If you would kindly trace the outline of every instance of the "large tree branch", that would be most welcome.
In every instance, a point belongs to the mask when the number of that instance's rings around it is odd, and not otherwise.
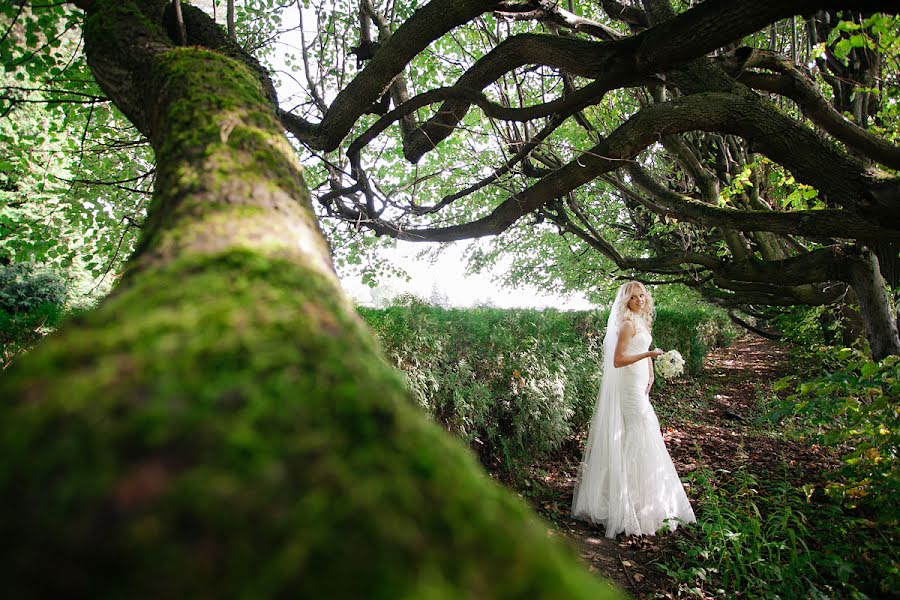
[[[365,67],[335,98],[320,124],[314,124],[285,111],[279,113],[284,126],[303,143],[315,149],[331,151],[337,148],[360,116],[377,101],[413,58],[446,33],[486,12],[493,11],[504,4],[497,0],[432,0],[414,12],[379,49]]]
[[[644,28],[649,27],[650,23],[645,12],[643,10],[612,0],[601,0],[600,3],[607,15],[611,18],[622,22],[633,28]]]
[[[725,261],[705,254],[693,252],[668,252],[652,258],[625,257],[587,222],[585,228],[577,226],[561,211],[547,211],[547,215],[565,232],[573,234],[616,264],[619,269],[632,272],[667,274],[682,274],[690,272],[687,268],[698,267],[711,273],[717,288],[739,292],[744,303],[751,296],[768,304],[779,305],[803,304],[816,305],[834,301],[843,291],[844,287],[830,282],[849,277],[849,263],[832,249],[825,249],[784,261]]]
[[[714,277],[712,281],[715,287],[706,286],[701,289],[701,293],[708,299],[721,305],[742,308],[749,305],[786,306],[802,305],[815,306],[830,304],[839,300],[846,292],[847,286],[839,282],[829,282],[822,284],[801,285],[797,286],[735,282],[722,277]]]
[[[697,94],[650,106],[634,115],[607,138],[557,171],[498,205],[490,214],[467,223],[454,226],[405,230],[385,222],[368,223],[378,232],[413,241],[451,241],[500,233],[521,217],[609,171],[617,169],[644,149],[664,136],[692,130],[726,131],[747,137],[773,159],[787,166],[799,179],[817,187],[833,201],[879,227],[893,231],[900,229],[897,192],[900,186],[897,180],[870,173],[860,162],[841,153],[828,143],[781,113],[768,107],[768,103],[751,92]],[[886,202],[871,202],[878,192]],[[795,153],[797,143],[808,151]],[[759,214],[761,220],[772,218]]]
[[[635,36],[608,42],[595,42],[556,36],[525,34],[508,38],[472,66],[457,82],[463,87],[481,89],[512,69],[528,64],[538,64],[561,69],[574,74],[595,79],[595,83],[606,90],[616,88],[664,71],[682,62],[700,57],[773,21],[821,5],[809,1],[748,3],[719,0],[708,0],[672,19],[661,23]],[[447,102],[433,117],[404,141],[404,153],[409,162],[416,162],[426,153],[451,134],[471,106],[466,101]],[[890,12],[887,2],[853,2],[838,3],[843,7],[860,9],[877,7]]]
[[[788,281],[793,285],[812,284],[821,282],[846,280],[848,276],[842,261],[842,253],[839,247],[825,247],[792,257],[777,261],[765,261],[754,259],[733,263],[729,263],[717,270],[717,275],[733,282],[750,282],[782,285]]]
[[[564,9],[558,0],[533,0],[520,7],[515,11],[496,11],[499,16],[519,21],[530,20],[535,20],[558,26],[579,33],[583,33],[602,40],[614,40],[622,38],[621,34],[599,22],[584,18],[574,14]]]
[[[721,261],[715,257],[701,253],[681,252],[671,252],[661,255],[648,258],[628,257],[624,256],[583,217],[579,217],[586,227],[580,227],[576,224],[561,210],[546,213],[555,224],[564,232],[571,233],[605,256],[623,270],[664,274],[681,274],[685,273],[684,265],[696,265],[706,269],[714,270],[720,267]]]
[[[745,210],[715,206],[675,192],[662,185],[638,164],[630,164],[625,168],[636,184],[652,197],[652,203],[638,196],[639,203],[660,215],[672,217],[707,227],[721,227],[745,231],[763,231],[786,235],[803,235],[811,237],[823,237],[874,240],[900,237],[900,231],[880,227],[862,219],[847,210],[811,210],[778,212],[762,210]]]
[[[464,77],[475,81],[484,77],[482,70],[494,73],[493,79],[485,78],[482,87],[503,73],[523,64],[544,64],[549,56],[558,55],[563,59],[556,66],[600,80],[603,88],[617,87],[664,70],[680,62],[695,58],[754,31],[775,20],[821,6],[820,2],[804,0],[756,3],[738,3],[727,0],[709,0],[668,21],[635,36],[612,42],[586,42],[550,36],[526,36],[524,43],[511,38],[502,43],[478,63]],[[335,99],[321,123],[315,124],[283,111],[279,113],[286,128],[303,143],[313,148],[328,151],[334,150],[349,132],[355,122],[384,92],[412,59],[442,35],[486,12],[512,8],[508,2],[473,0],[434,0],[416,11],[376,53],[363,70]],[[468,108],[468,104],[447,105],[433,120],[409,137],[406,156],[414,162],[448,135]],[[840,8],[892,11],[888,2],[873,0],[834,0],[833,4]],[[533,37],[547,37],[540,46],[534,46]],[[551,53],[546,52],[549,39],[558,47]],[[545,50],[534,57],[533,51],[539,47]],[[519,53],[516,44],[521,45],[522,56],[512,56]],[[474,87],[460,80],[465,87]]]
[[[752,88],[784,96],[794,101],[806,117],[849,147],[884,165],[900,171],[900,147],[867,131],[840,114],[822,94],[815,82],[801,72],[786,58],[770,51],[754,50],[741,67],[732,56],[720,60],[719,64],[742,83]],[[746,70],[751,68],[762,68],[778,71],[778,75],[760,73]]]
[[[737,316],[732,308],[729,308],[728,315],[732,322],[749,331],[767,339],[774,340],[781,340],[782,334],[778,332],[772,332],[751,324],[745,320]]]

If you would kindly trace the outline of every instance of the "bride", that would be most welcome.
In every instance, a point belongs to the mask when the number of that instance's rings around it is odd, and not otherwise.
[[[660,349],[650,350],[653,300],[640,282],[629,282],[619,287],[609,317],[604,341],[602,381],[581,466],[580,480],[575,491],[572,508],[572,517],[603,525],[608,539],[623,531],[628,535],[653,535],[665,524],[673,531],[679,522],[695,522],[695,516],[663,441],[657,418],[649,400],[649,392],[653,383],[653,359],[663,353]]]

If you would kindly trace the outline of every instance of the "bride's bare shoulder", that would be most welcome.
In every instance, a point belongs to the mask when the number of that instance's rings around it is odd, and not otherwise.
[[[625,318],[620,321],[619,328],[620,333],[625,333],[629,335],[633,335],[636,330],[635,324],[633,320],[628,318]]]

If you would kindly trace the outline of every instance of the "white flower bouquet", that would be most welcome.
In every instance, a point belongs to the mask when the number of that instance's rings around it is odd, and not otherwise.
[[[655,359],[655,373],[660,377],[665,380],[681,375],[684,371],[685,362],[681,354],[676,350],[671,350],[664,353]]]

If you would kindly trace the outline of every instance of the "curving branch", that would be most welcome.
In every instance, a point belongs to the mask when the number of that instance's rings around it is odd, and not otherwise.
[[[561,210],[547,211],[547,216],[565,233],[571,233],[614,263],[622,270],[673,275],[680,275],[689,272],[684,269],[684,265],[694,265],[714,271],[720,267],[722,263],[718,258],[707,254],[686,252],[672,252],[648,258],[628,257],[624,256],[587,221],[580,217],[585,227],[580,227],[576,224]]]
[[[749,331],[767,339],[776,341],[782,339],[782,334],[778,332],[773,332],[751,324],[745,320],[736,315],[734,309],[730,308],[728,311],[728,316],[732,322]]]
[[[821,7],[821,2],[802,0],[755,3],[744,3],[727,0],[708,0],[669,20],[634,36],[615,41],[593,42],[557,37],[528,34],[507,39],[475,64],[458,82],[461,87],[481,89],[508,71],[526,64],[543,64],[595,79],[602,88],[619,87],[665,70],[677,64],[703,55],[779,19]],[[322,121],[317,125],[285,111],[278,113],[286,129],[311,148],[327,151],[335,150],[358,119],[384,92],[410,61],[431,43],[454,28],[487,12],[512,9],[513,4],[492,0],[434,0],[415,11],[380,48],[359,75],[338,94]],[[404,146],[407,159],[414,162],[448,136],[468,109],[470,103],[460,102],[447,104],[427,123],[407,136]],[[835,9],[897,11],[888,2],[873,0],[834,0]]]
[[[753,50],[741,67],[732,59],[720,59],[719,64],[742,83],[752,88],[786,97],[794,101],[807,118],[846,145],[871,159],[895,170],[900,170],[900,147],[867,131],[838,112],[809,77],[798,70],[787,58],[770,51]],[[771,69],[779,74],[768,74],[745,70],[752,68]]]
[[[503,74],[526,64],[537,64],[560,69],[572,74],[595,79],[594,83],[606,89],[622,87],[664,71],[680,63],[702,56],[771,22],[820,4],[812,2],[782,2],[748,3],[708,0],[693,8],[634,36],[607,42],[596,42],[548,35],[524,34],[506,39],[473,65],[457,82],[463,87],[481,89],[498,79]],[[468,102],[447,102],[430,120],[404,140],[404,155],[411,162],[415,162],[451,134],[471,106]],[[885,2],[850,2],[853,8],[861,10],[877,5],[887,12],[891,10]]]
[[[581,17],[564,9],[557,0],[531,0],[530,2],[513,10],[497,10],[497,16],[517,21],[538,21],[564,28],[576,33],[583,33],[599,39],[609,41],[622,38],[621,34],[601,23]]]
[[[649,209],[662,216],[672,217],[707,227],[723,227],[746,232],[762,231],[786,235],[810,235],[812,231],[819,237],[843,238],[863,240],[895,239],[900,237],[900,231],[881,227],[862,219],[847,210],[809,210],[778,212],[769,210],[746,210],[715,206],[665,188],[643,168],[636,164],[630,164],[625,168],[636,184],[652,197],[652,202],[635,194],[635,199]]]
[[[767,102],[753,93],[707,93],[688,96],[644,108],[625,122],[608,137],[580,156],[524,190],[502,202],[488,215],[470,222],[453,226],[404,230],[400,227],[383,221],[373,221],[370,225],[376,232],[411,241],[451,241],[497,234],[508,228],[518,219],[605,173],[622,167],[644,149],[665,136],[695,130],[731,132],[750,139],[760,150],[792,171],[798,179],[817,187],[834,202],[883,230],[900,231],[900,181],[872,173],[859,161],[845,155],[804,127],[769,107]],[[759,214],[760,223],[775,224],[776,219]],[[798,143],[808,150],[800,156],[793,150]],[[794,224],[803,225],[802,217],[813,217],[804,213]],[[793,233],[811,232],[804,228]],[[722,219],[729,215],[715,213]]]
[[[612,261],[623,271],[672,275],[687,275],[704,281],[711,279],[703,274],[709,272],[717,288],[739,293],[741,300],[735,304],[756,302],[774,305],[789,305],[799,303],[814,305],[830,303],[844,293],[845,286],[836,282],[849,276],[851,260],[829,248],[783,261],[767,261],[751,260],[734,263],[698,252],[667,252],[651,258],[624,257],[585,220],[585,228],[577,226],[561,211],[548,211],[547,215],[566,233],[571,233]],[[721,291],[713,289],[705,292],[721,295]],[[787,273],[785,278],[778,273]]]
[[[350,131],[360,116],[381,97],[391,83],[419,53],[423,51],[434,41],[458,26],[468,22],[483,14],[501,7],[504,3],[497,0],[433,0],[415,11],[383,44],[364,68],[335,98],[321,123],[315,124],[285,111],[278,112],[284,127],[300,141],[311,148],[326,151],[334,151]]]

